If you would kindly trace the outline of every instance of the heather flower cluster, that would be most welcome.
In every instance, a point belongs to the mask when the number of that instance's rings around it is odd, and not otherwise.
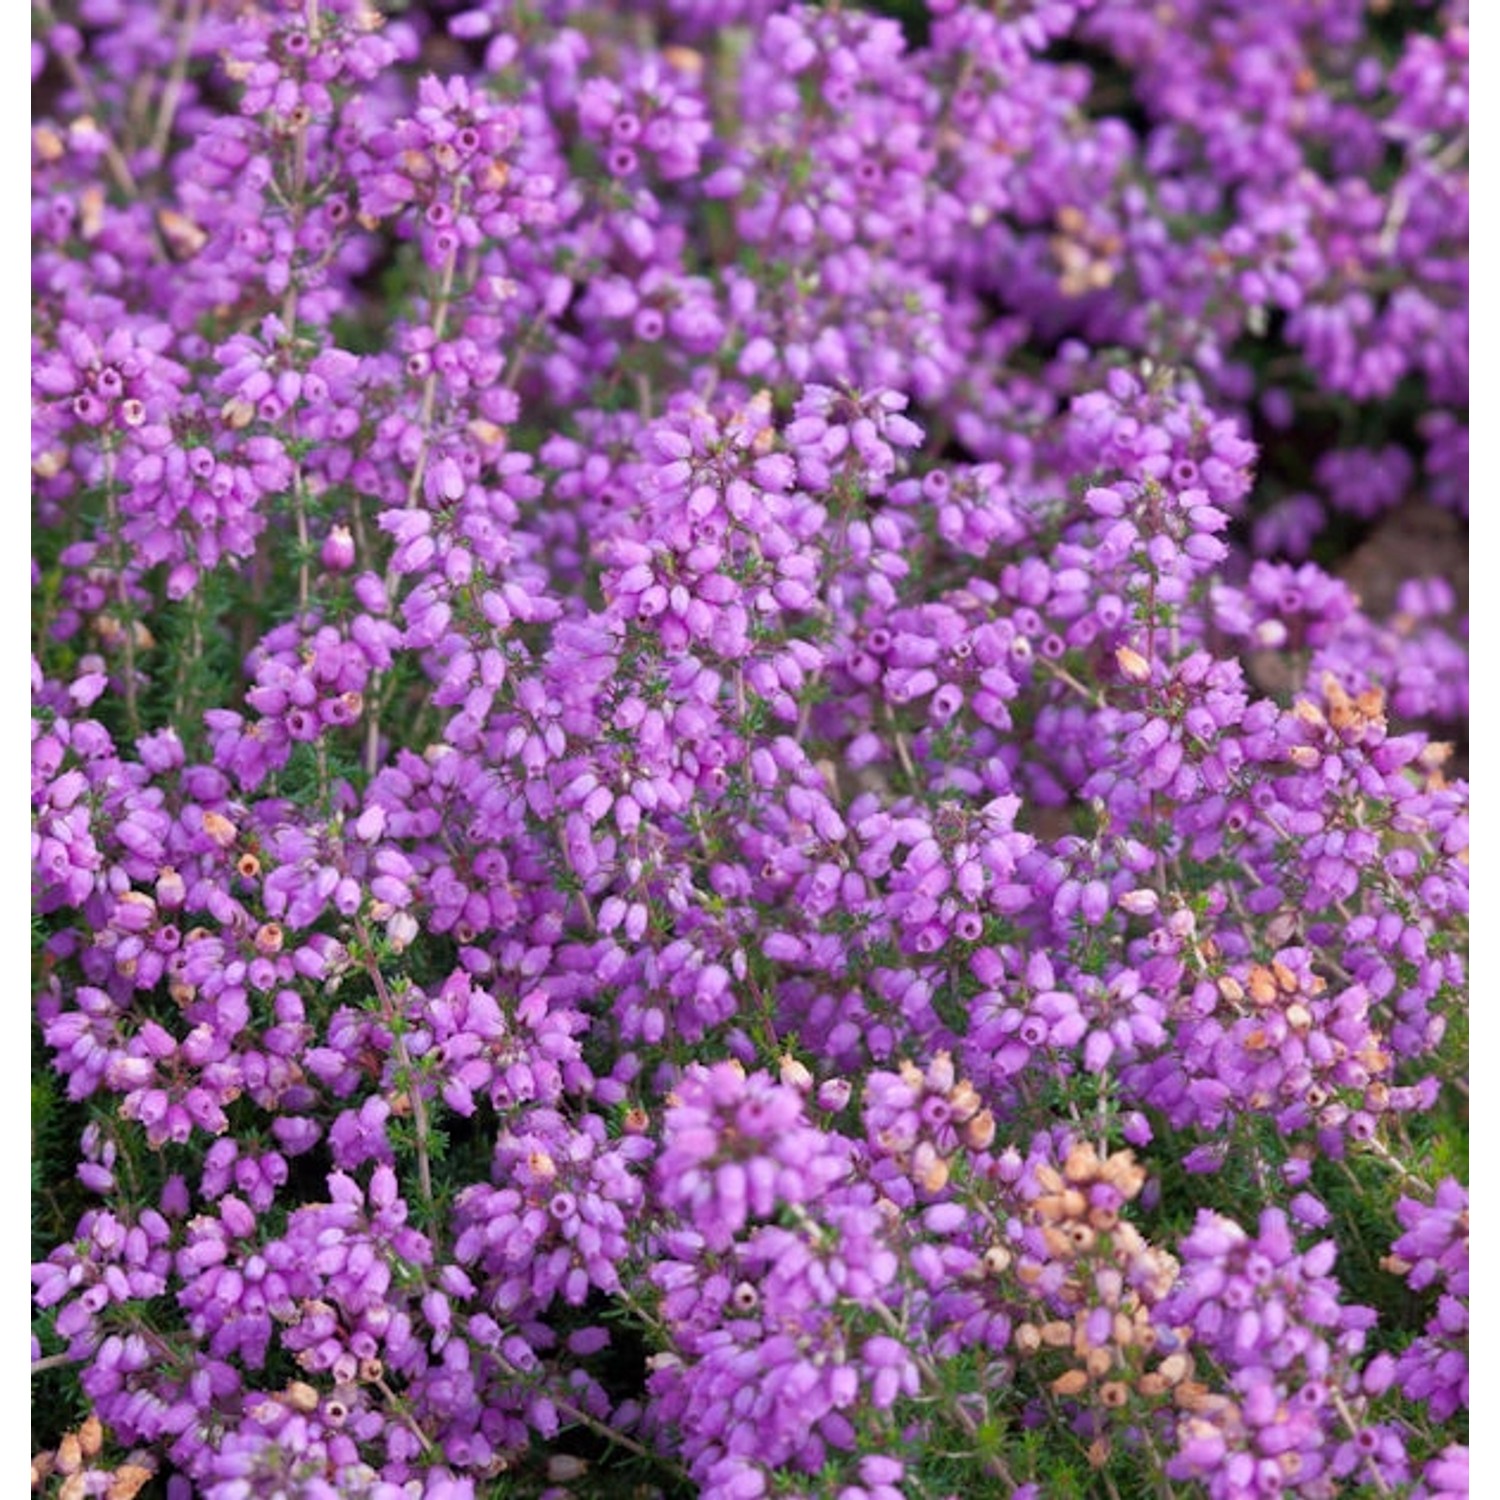
[[[987,1500],[1468,1495],[1467,10],[1465,2],[786,0],[39,0],[32,40],[33,1491],[58,1500],[567,1500]]]

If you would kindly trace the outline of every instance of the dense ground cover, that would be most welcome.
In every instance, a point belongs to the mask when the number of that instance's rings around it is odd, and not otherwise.
[[[817,1497],[821,1500],[1467,1495],[1467,7],[1337,0],[1003,0],[875,8],[733,0],[375,4],[360,0],[37,0],[33,7],[33,1488],[52,1497]]]

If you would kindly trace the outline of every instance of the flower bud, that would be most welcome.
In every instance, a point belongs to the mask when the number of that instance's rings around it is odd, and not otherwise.
[[[1122,645],[1116,649],[1116,662],[1124,678],[1132,683],[1143,684],[1149,681],[1151,674],[1150,664],[1146,658],[1130,647]]]
[[[343,525],[335,525],[324,540],[320,552],[320,562],[328,572],[341,573],[350,569],[355,561],[355,547],[351,531]]]
[[[308,1383],[300,1381],[291,1381],[283,1393],[287,1404],[295,1411],[304,1414],[309,1414],[317,1410],[320,1398],[316,1389]]]

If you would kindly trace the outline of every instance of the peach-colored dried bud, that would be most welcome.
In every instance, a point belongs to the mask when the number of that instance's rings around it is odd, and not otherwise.
[[[1074,1369],[1065,1372],[1052,1381],[1051,1388],[1056,1395],[1063,1396],[1071,1396],[1079,1394],[1086,1389],[1089,1383],[1089,1378],[1083,1370]]]
[[[1307,1007],[1299,1002],[1294,1002],[1286,1008],[1285,1016],[1286,1022],[1294,1031],[1305,1032],[1311,1027],[1313,1018]]]
[[[690,47],[678,44],[668,44],[661,49],[661,57],[672,68],[696,79],[703,73],[705,66],[703,53]]]
[[[32,471],[39,477],[45,479],[53,478],[65,468],[67,460],[66,450],[56,449],[49,449],[40,454],[32,463]]]
[[[920,1069],[908,1059],[903,1059],[898,1066],[898,1074],[904,1084],[915,1092],[920,1092],[925,1086],[925,1078]]]
[[[1034,1175],[1038,1185],[1050,1194],[1056,1194],[1062,1192],[1065,1185],[1062,1177],[1058,1171],[1048,1163],[1042,1163],[1035,1170]]]
[[[1099,1162],[1097,1153],[1092,1145],[1086,1142],[1078,1142],[1069,1150],[1062,1169],[1069,1182],[1079,1186],[1085,1186],[1092,1182],[1097,1174]]]
[[[1119,1222],[1119,1215],[1116,1210],[1095,1207],[1090,1209],[1088,1217],[1089,1224],[1097,1233],[1108,1233],[1114,1230]]]
[[[1114,1355],[1110,1348],[1091,1348],[1084,1357],[1085,1369],[1092,1378],[1100,1378],[1109,1372],[1114,1362]]]
[[[508,431],[498,424],[485,418],[476,418],[468,424],[468,431],[476,441],[485,446],[494,446],[503,443]]]
[[[946,1160],[941,1157],[934,1155],[931,1161],[924,1165],[914,1173],[915,1180],[924,1191],[933,1194],[940,1193],[949,1181],[950,1169]],[[922,1150],[919,1146],[918,1153]]]
[[[1207,1386],[1195,1381],[1185,1380],[1174,1387],[1173,1400],[1181,1409],[1189,1411],[1201,1411],[1209,1404],[1212,1395]]]
[[[1099,1393],[1099,1397],[1103,1405],[1109,1408],[1118,1408],[1126,1404],[1129,1394],[1129,1387],[1122,1381],[1110,1381],[1101,1386]]]
[[[33,1458],[31,1465],[31,1489],[38,1489],[54,1470],[55,1460],[55,1454],[51,1451],[38,1452]]]
[[[90,1459],[95,1457],[101,1452],[103,1433],[102,1424],[97,1414],[91,1412],[81,1425],[78,1432],[79,1446],[84,1457]]]
[[[510,167],[505,161],[492,160],[482,165],[477,174],[477,184],[481,192],[500,192],[509,181]]]
[[[1248,993],[1253,1003],[1259,1006],[1268,1006],[1277,999],[1277,988],[1274,975],[1267,967],[1257,965],[1251,969],[1248,978]]]
[[[1090,288],[1087,272],[1089,261],[1087,250],[1062,236],[1053,236],[1049,241],[1049,248],[1061,271],[1058,282],[1059,291],[1067,298],[1083,296]]]
[[[800,1092],[806,1093],[812,1087],[813,1077],[806,1065],[791,1055],[782,1055],[779,1064],[779,1077],[783,1085],[793,1088]]]
[[[1113,283],[1115,276],[1115,268],[1109,260],[1095,259],[1090,264],[1086,273],[1086,282],[1089,289],[1095,291],[1108,289]]]
[[[632,1106],[626,1113],[622,1122],[622,1130],[628,1135],[642,1135],[649,1129],[650,1119],[648,1112],[640,1106]]]
[[[1157,1372],[1148,1372],[1140,1377],[1136,1383],[1137,1392],[1147,1398],[1155,1399],[1165,1395],[1170,1388],[1169,1382]]]
[[[56,1453],[56,1466],[58,1471],[66,1475],[72,1475],[82,1466],[82,1451],[78,1435],[73,1432],[68,1432],[63,1435]]]
[[[965,1079],[959,1081],[949,1093],[948,1102],[954,1120],[959,1123],[968,1121],[979,1112],[982,1104],[981,1096],[969,1080]]]
[[[992,1114],[988,1109],[984,1109],[962,1124],[960,1135],[965,1145],[971,1150],[980,1151],[987,1150],[994,1140],[996,1132],[996,1124]]]
[[[88,1487],[88,1475],[80,1470],[71,1474],[63,1481],[57,1492],[57,1500],[85,1500]]]
[[[233,431],[241,430],[247,426],[255,419],[256,411],[254,404],[240,397],[236,396],[226,401],[221,408],[220,417]]]
[[[140,1491],[153,1476],[153,1470],[143,1465],[134,1463],[124,1463],[116,1470],[105,1494],[105,1500],[134,1500]]]
[[[203,813],[202,820],[203,831],[221,848],[227,848],[235,842],[237,831],[234,824],[221,814],[211,811]]]
[[[1070,1322],[1060,1319],[1053,1319],[1042,1325],[1040,1332],[1042,1343],[1048,1347],[1057,1348],[1065,1348],[1071,1345],[1073,1337],[1073,1327]]]
[[[1063,1230],[1053,1225],[1044,1225],[1041,1230],[1042,1237],[1049,1258],[1056,1260],[1066,1257],[1070,1251],[1070,1241]]]
[[[1094,1247],[1096,1238],[1094,1230],[1084,1223],[1074,1222],[1066,1229],[1065,1233],[1074,1254],[1085,1254]]]
[[[271,956],[281,951],[284,940],[283,932],[278,923],[268,922],[258,927],[254,940],[255,949],[264,956]]]
[[[1311,727],[1319,729],[1325,727],[1327,722],[1321,710],[1312,701],[1305,699],[1300,699],[1294,704],[1293,711],[1294,716],[1303,723]]]
[[[1060,1192],[1049,1192],[1033,1200],[1031,1207],[1033,1217],[1039,1221],[1054,1222],[1064,1217],[1063,1196]]]
[[[236,865],[237,872],[243,879],[252,880],[257,878],[261,871],[261,864],[259,860],[254,854],[247,852],[240,857]]]
[[[588,1471],[589,1465],[587,1461],[579,1456],[568,1454],[554,1454],[547,1460],[547,1477],[550,1483],[563,1484],[582,1478]]]
[[[286,1404],[299,1413],[306,1414],[316,1411],[320,1400],[319,1392],[308,1383],[300,1381],[292,1381],[286,1387],[283,1393]]]
[[[940,1051],[929,1064],[925,1077],[926,1086],[932,1091],[941,1095],[947,1095],[955,1085],[956,1075],[951,1056],[947,1051]]]
[[[103,186],[98,183],[91,183],[79,191],[77,225],[83,239],[90,242],[98,236],[105,222],[106,195]]]
[[[1133,1199],[1145,1185],[1147,1174],[1146,1169],[1135,1159],[1132,1151],[1123,1150],[1109,1155],[1100,1170],[1101,1179],[1118,1190],[1129,1200]]]
[[[1024,1354],[1035,1353],[1041,1346],[1041,1332],[1035,1325],[1028,1323],[1020,1323],[1014,1330],[1013,1337],[1017,1350]]]
[[[419,931],[419,924],[413,915],[403,910],[392,913],[386,924],[386,934],[393,951],[398,954],[404,951],[416,937]]]
[[[1190,1356],[1184,1352],[1178,1351],[1166,1356],[1157,1368],[1157,1373],[1170,1384],[1176,1385],[1190,1374],[1192,1366]]]
[[[1236,1004],[1244,999],[1245,995],[1244,989],[1234,977],[1225,974],[1218,979],[1217,986],[1220,996],[1229,1003]]]
[[[199,225],[186,215],[169,208],[162,208],[157,211],[158,225],[169,250],[176,260],[190,259],[198,254],[208,242],[208,235]]]
[[[57,161],[65,154],[65,147],[61,137],[52,127],[43,125],[33,128],[32,139],[33,149],[41,162],[50,163]]]
[[[1455,749],[1451,742],[1431,741],[1416,756],[1416,764],[1425,770],[1436,771],[1450,760]]]
[[[383,1363],[378,1357],[370,1356],[361,1359],[358,1366],[357,1377],[360,1382],[367,1383],[377,1382],[383,1378]]]
[[[1112,1450],[1110,1439],[1106,1436],[1100,1435],[1093,1439],[1089,1445],[1086,1455],[1089,1465],[1096,1470],[1104,1468],[1109,1461]]]
[[[982,1258],[984,1269],[987,1274],[993,1276],[1002,1275],[1012,1264],[1012,1254],[1005,1246],[993,1245],[986,1249]]]
[[[542,1150],[533,1150],[528,1157],[528,1166],[533,1175],[543,1182],[551,1182],[556,1176],[557,1170],[555,1161],[550,1154]]]
[[[1296,994],[1298,987],[1297,975],[1281,960],[1274,960],[1270,966],[1272,975],[1278,987],[1284,994]]]
[[[1123,645],[1117,648],[1115,655],[1117,664],[1123,676],[1132,683],[1143,684],[1149,681],[1151,674],[1150,663],[1146,658],[1129,646]]]

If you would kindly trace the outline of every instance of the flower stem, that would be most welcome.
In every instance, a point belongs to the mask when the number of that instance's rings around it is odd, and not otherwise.
[[[415,1144],[419,1184],[434,1235],[437,1227],[436,1203],[432,1184],[430,1143],[431,1131],[426,1105],[406,1042],[399,1008],[380,968],[368,928],[362,919],[356,918],[355,929],[360,945],[364,967],[371,980],[381,1005],[383,1017],[392,1031],[395,1056],[408,1084],[416,1140]]]

